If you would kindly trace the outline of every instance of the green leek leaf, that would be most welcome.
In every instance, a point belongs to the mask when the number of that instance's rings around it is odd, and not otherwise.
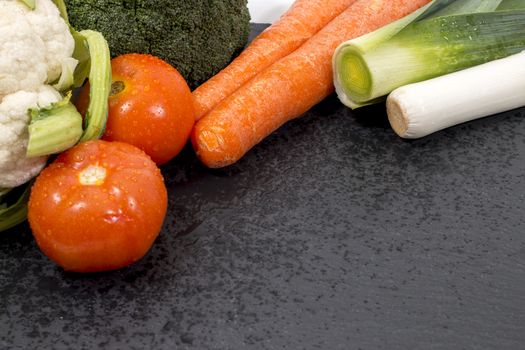
[[[59,10],[61,16],[66,22],[69,26],[69,22],[66,6],[63,0],[53,0],[53,2]],[[30,0],[33,1],[35,0]]]
[[[424,6],[412,13],[377,30],[352,40],[351,41],[354,47],[358,48],[361,51],[370,50],[376,46],[388,40],[400,32],[407,26],[414,22],[424,19],[439,11],[448,5],[454,2],[454,0],[435,0]]]
[[[501,3],[497,9],[499,11],[517,9],[524,9],[525,7],[525,0],[502,0]]]
[[[435,17],[465,14],[483,12],[490,12],[495,11],[500,4],[502,0],[491,1],[485,0],[457,0],[449,5],[433,14],[431,17]]]

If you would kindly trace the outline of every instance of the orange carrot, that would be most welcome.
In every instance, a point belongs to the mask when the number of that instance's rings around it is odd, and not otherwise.
[[[281,18],[263,32],[228,66],[216,75],[196,89],[193,93],[195,103],[196,117],[197,121],[206,114],[225,98],[231,94],[262,70],[295,50],[337,16],[347,9],[355,0],[297,0]]]
[[[404,16],[426,4],[430,0],[357,0],[349,8],[320,31],[294,52],[273,64],[227,98],[206,116],[197,123],[193,131],[192,142],[198,156],[205,165],[212,168],[223,167],[234,163],[255,145],[283,124],[299,116],[333,92],[332,71],[332,56],[338,44],[372,31]]]

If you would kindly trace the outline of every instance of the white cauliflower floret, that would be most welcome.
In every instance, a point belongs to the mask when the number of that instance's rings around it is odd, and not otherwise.
[[[62,98],[59,92],[47,85],[42,85],[34,92],[20,91],[6,96],[1,100],[0,107],[0,188],[12,188],[23,184],[27,182],[37,175],[43,169],[46,164],[47,157],[26,158],[26,154],[29,137],[28,126],[30,119],[27,111],[31,108],[43,108],[61,100]]]
[[[51,0],[37,0],[35,9],[31,10],[19,0],[0,0],[0,99],[4,96],[21,90],[28,91],[35,91],[45,83],[51,83],[57,80],[61,73],[61,68],[63,63],[71,60],[75,44],[67,24],[60,15],[59,10]]]

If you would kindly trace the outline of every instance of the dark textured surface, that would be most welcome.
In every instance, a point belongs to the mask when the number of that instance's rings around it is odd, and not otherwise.
[[[95,275],[66,274],[42,256],[25,225],[0,236],[0,349],[96,348],[118,349],[523,349],[525,336],[525,109],[465,124],[413,142],[402,141],[389,129],[382,105],[353,112],[342,107],[333,96],[304,116],[280,129],[231,168],[212,171],[201,167],[190,150],[163,169],[170,193],[169,215],[164,229],[148,256],[133,266],[120,271]]]

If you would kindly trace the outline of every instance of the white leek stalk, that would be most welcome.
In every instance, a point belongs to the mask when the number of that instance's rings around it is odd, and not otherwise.
[[[422,137],[457,124],[520,107],[525,106],[525,51],[517,54],[467,69],[425,81],[404,86],[392,91],[387,100],[387,112],[391,126],[400,137],[413,139]]]

